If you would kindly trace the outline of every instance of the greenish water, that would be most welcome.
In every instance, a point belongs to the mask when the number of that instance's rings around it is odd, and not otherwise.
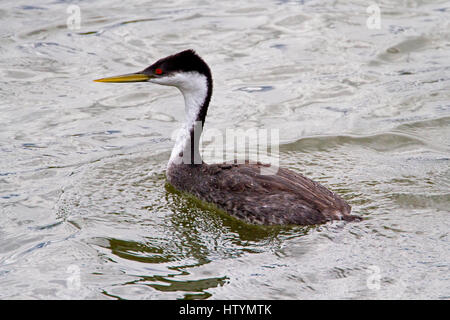
[[[356,299],[450,299],[449,261],[450,149],[450,4],[445,1],[380,1],[381,29],[371,29],[366,26],[368,1],[166,1],[161,4],[148,1],[43,1],[36,5],[25,1],[3,1],[0,8],[0,275],[0,299]],[[141,70],[155,60],[187,48],[194,48],[212,67],[215,89],[205,129],[250,128],[278,129],[280,137],[280,165],[302,173],[339,193],[352,205],[353,213],[364,217],[363,222],[346,224],[339,222],[313,227],[262,227],[246,225],[171,189],[166,183],[164,173],[173,143],[171,137],[183,119],[183,99],[176,89],[148,84],[110,85],[93,83],[95,78]],[[80,8],[80,29],[72,29],[67,20],[75,11],[67,11],[72,3]]]

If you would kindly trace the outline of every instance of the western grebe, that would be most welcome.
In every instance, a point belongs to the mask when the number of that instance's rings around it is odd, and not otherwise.
[[[198,144],[201,135],[195,133],[196,124],[203,126],[212,94],[212,78],[210,68],[193,50],[186,50],[159,60],[141,72],[93,80],[99,82],[148,82],[177,87],[184,96],[186,119],[171,154],[166,173],[168,182],[179,190],[193,195],[204,201],[215,204],[219,208],[240,219],[250,223],[270,225],[281,224],[311,225],[324,223],[331,220],[356,220],[361,218],[350,214],[351,208],[344,200],[318,183],[290,170],[279,168],[273,175],[261,174],[261,169],[268,166],[260,163],[230,164],[207,164],[201,161]]]

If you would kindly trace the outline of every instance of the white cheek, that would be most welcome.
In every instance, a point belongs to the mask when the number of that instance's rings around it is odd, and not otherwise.
[[[207,80],[205,76],[196,72],[182,72],[178,73],[175,73],[169,76],[158,78],[154,78],[148,81],[150,82],[162,85],[171,86],[177,87],[182,93],[185,99],[186,108],[186,112],[192,115],[198,114],[199,110],[205,99],[207,94]]]
[[[150,79],[149,82],[158,84],[178,87],[182,91],[203,91],[207,84],[205,76],[196,72],[181,72],[179,73],[175,73],[169,76],[157,78]]]

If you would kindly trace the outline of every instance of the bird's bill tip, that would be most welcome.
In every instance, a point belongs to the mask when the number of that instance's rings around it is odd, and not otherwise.
[[[134,73],[132,74],[128,74],[116,76],[97,79],[93,80],[95,82],[103,82],[116,83],[137,82],[142,82],[147,81],[151,78],[147,75],[142,73]]]

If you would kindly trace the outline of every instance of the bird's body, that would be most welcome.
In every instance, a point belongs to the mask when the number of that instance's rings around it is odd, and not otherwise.
[[[101,82],[128,82],[145,81],[178,87],[184,96],[186,120],[179,133],[169,161],[166,173],[168,182],[178,190],[189,193],[206,202],[212,203],[233,216],[249,223],[270,225],[283,224],[311,225],[324,223],[331,220],[355,220],[361,218],[350,214],[351,208],[343,199],[320,184],[288,169],[278,168],[272,174],[262,173],[263,169],[267,169],[268,165],[258,163],[228,164],[207,164],[202,161],[198,147],[201,131],[203,127],[212,93],[212,78],[210,70],[206,63],[192,50],[187,50],[159,60],[142,72],[97,80]]]
[[[354,216],[349,215],[351,208],[344,200],[318,183],[290,170],[280,167],[275,175],[260,174],[264,164],[202,164],[196,165],[182,164],[169,166],[167,172],[167,179],[176,189],[189,193],[206,202],[215,204],[219,208],[240,219],[250,223],[271,225],[276,224],[292,224],[305,225],[320,224],[332,220],[353,220]]]

